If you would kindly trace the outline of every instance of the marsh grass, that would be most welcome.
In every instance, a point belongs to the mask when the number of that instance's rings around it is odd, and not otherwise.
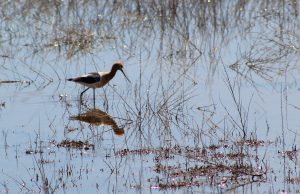
[[[73,56],[79,53],[84,54],[89,53],[92,51],[93,47],[93,43],[96,41],[92,40],[95,38],[93,33],[88,30],[78,30],[78,27],[72,27],[70,28],[62,31],[63,33],[62,37],[57,37],[50,41],[50,43],[45,47],[50,47],[57,48],[61,52],[62,49],[64,49],[66,53],[67,57],[67,59],[69,59]]]
[[[34,56],[40,53],[50,52],[44,47],[56,48],[53,52],[58,52],[68,59],[80,56],[92,55],[105,47],[115,48],[118,53],[125,53],[130,58],[135,55],[134,49],[144,44],[145,51],[150,55],[157,55],[168,60],[172,60],[178,64],[185,63],[180,61],[185,58],[190,58],[208,69],[207,80],[212,80],[211,76],[215,75],[218,65],[222,59],[222,47],[226,47],[232,41],[236,42],[242,41],[234,37],[241,35],[247,40],[251,39],[246,48],[237,43],[237,48],[242,50],[237,61],[230,64],[233,70],[243,75],[251,82],[251,74],[255,74],[266,80],[271,80],[285,69],[287,58],[292,58],[299,52],[298,35],[287,23],[295,23],[298,13],[298,3],[285,4],[278,0],[274,4],[260,2],[257,6],[253,1],[238,1],[226,2],[212,1],[208,2],[202,1],[196,1],[184,2],[180,1],[162,2],[155,1],[151,2],[136,1],[132,2],[113,2],[105,1],[100,3],[95,1],[79,2],[46,2],[27,1],[23,2],[14,2],[2,3],[3,9],[4,24],[9,30],[4,33],[3,43],[7,43],[10,39],[22,41],[24,36],[8,21],[12,21],[28,32],[32,42],[28,43],[19,50],[32,50],[30,55]],[[267,23],[273,15],[274,19],[264,31],[254,34],[248,33],[255,29],[254,23]],[[153,42],[158,36],[160,40],[159,47],[155,52]],[[11,53],[17,45],[18,41],[8,44]],[[19,24],[15,19],[21,16],[29,20]],[[9,12],[16,7],[22,7],[13,11],[16,16],[12,18]],[[253,11],[259,15],[246,16],[248,10]],[[37,25],[28,25],[32,19]],[[285,9],[294,11],[286,13]],[[279,8],[276,13],[274,6]],[[289,68],[295,68],[294,63]],[[61,79],[65,75],[58,75]],[[79,6],[83,9],[78,10]],[[210,32],[214,33],[213,37]],[[54,69],[60,68],[55,66]]]

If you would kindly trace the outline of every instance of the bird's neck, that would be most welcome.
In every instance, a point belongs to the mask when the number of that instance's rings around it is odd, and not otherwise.
[[[113,67],[112,68],[109,74],[113,77],[113,75],[114,77],[117,71],[117,69]]]
[[[118,69],[112,68],[110,72],[109,72],[107,77],[108,77],[109,80],[111,80],[115,75],[117,71],[117,70]]]

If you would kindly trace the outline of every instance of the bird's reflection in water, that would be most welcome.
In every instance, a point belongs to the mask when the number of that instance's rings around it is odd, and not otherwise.
[[[111,126],[113,131],[116,134],[114,135],[122,136],[124,133],[124,129],[119,127],[118,126],[116,122],[112,119],[112,117],[105,112],[102,111],[98,109],[92,109],[84,113],[82,113],[76,116],[72,116],[71,115],[70,120],[76,120],[88,123],[92,125],[99,126]]]

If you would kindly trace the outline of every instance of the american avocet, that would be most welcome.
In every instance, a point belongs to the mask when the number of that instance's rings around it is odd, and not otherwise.
[[[99,126],[110,126],[115,134],[119,136],[123,135],[124,133],[124,128],[119,127],[112,117],[105,112],[102,111],[98,109],[92,109],[84,113],[80,113],[79,115],[70,117],[70,120],[76,120],[88,123],[92,125]]]
[[[120,70],[128,81],[130,82],[130,81],[124,72],[122,68],[123,68],[123,66],[122,62],[118,61],[116,61],[112,66],[112,67],[110,72],[92,72],[85,75],[80,76],[80,77],[66,79],[69,81],[72,81],[76,83],[78,83],[87,87],[89,87],[80,93],[80,101],[81,101],[83,93],[85,93],[88,89],[93,88],[93,92],[94,106],[95,108],[95,90],[96,88],[100,88],[106,85],[115,75],[118,69],[119,70]]]

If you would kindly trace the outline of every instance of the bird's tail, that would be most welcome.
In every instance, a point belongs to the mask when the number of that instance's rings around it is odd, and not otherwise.
[[[69,78],[65,80],[69,81],[74,81],[74,79],[72,78]]]

